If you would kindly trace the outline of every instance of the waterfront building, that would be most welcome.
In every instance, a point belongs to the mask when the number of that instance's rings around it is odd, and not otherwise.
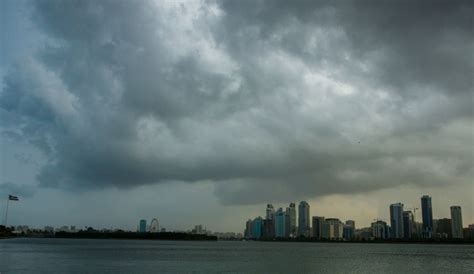
[[[53,234],[54,232],[54,227],[50,226],[45,226],[44,229],[45,232],[49,234]]]
[[[389,238],[390,233],[389,232],[389,228],[386,222],[381,220],[378,220],[370,224],[372,225],[371,226],[372,236],[375,239],[385,239]]]
[[[296,206],[294,202],[290,203],[288,208],[287,209],[287,213],[289,220],[289,233],[288,231],[289,236],[293,237],[296,236],[297,232],[296,213]]]
[[[195,225],[194,229],[192,231],[193,234],[206,234],[205,232],[205,228],[204,230],[202,225]]]
[[[139,221],[139,231],[140,233],[144,233],[146,232],[147,224],[146,220],[143,219]]]
[[[266,219],[262,221],[262,237],[268,239],[273,239],[275,236],[275,231],[274,220],[270,220]]]
[[[252,222],[252,233],[251,231],[252,236],[251,238],[257,239],[261,238],[262,234],[262,229],[263,219],[260,217],[256,217]]]
[[[431,238],[432,236],[432,232],[434,231],[433,226],[432,204],[431,196],[425,195],[421,197],[422,218],[423,225],[422,234],[423,238]]]
[[[267,204],[266,213],[266,220],[274,220],[275,215],[275,211],[273,205],[271,204]]]
[[[343,238],[343,224],[339,219],[335,218],[326,218],[322,225],[322,238],[328,240],[339,240]]]
[[[435,232],[436,232],[436,237],[439,238],[452,238],[452,220],[447,218],[442,218],[437,221],[437,224]]]
[[[343,227],[343,239],[347,241],[350,240],[354,239],[355,235],[355,222],[352,220],[347,220],[344,226]]]
[[[411,239],[413,236],[415,229],[416,229],[414,220],[414,216],[412,212],[410,211],[403,211],[403,230],[404,238],[407,239]]]
[[[461,207],[459,206],[452,206],[450,207],[451,215],[452,233],[452,237],[455,238],[463,238],[463,229],[462,218]]]
[[[312,219],[312,237],[318,240],[321,240],[322,238],[322,227],[325,220],[325,217],[319,216],[313,216]]]
[[[356,239],[361,240],[367,241],[371,240],[372,234],[372,228],[367,228],[369,227],[365,228],[358,229],[355,231],[355,235]]]
[[[285,238],[289,238],[291,233],[290,226],[290,209],[287,207],[285,211]]]
[[[246,223],[244,234],[245,237],[248,238],[252,238],[252,220],[250,219],[248,219]]]
[[[309,225],[310,219],[310,205],[305,201],[301,201],[299,205],[298,211],[298,236],[309,237],[310,237],[310,223]]]
[[[466,239],[474,240],[474,224],[469,224],[467,228],[463,228],[463,237]]]
[[[438,232],[438,221],[440,220],[436,219],[433,219],[433,223],[431,237],[434,237],[434,235],[436,232],[437,230]]]
[[[352,226],[355,230],[355,221],[353,220],[347,220],[345,224],[349,226]]]
[[[282,208],[279,208],[276,213],[275,216],[275,237],[283,238],[286,235],[285,230],[286,222],[285,224],[286,215]]]
[[[390,204],[390,219],[391,233],[391,237],[396,239],[400,239],[404,237],[403,228],[404,227],[403,222],[403,204],[401,203]]]

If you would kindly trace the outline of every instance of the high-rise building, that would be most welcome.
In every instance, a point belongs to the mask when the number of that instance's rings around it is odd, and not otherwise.
[[[436,230],[434,232],[436,233],[436,237],[443,238],[452,238],[452,224],[451,219],[445,218],[441,218],[443,219],[439,219],[437,222]]]
[[[339,219],[335,218],[326,218],[322,225],[322,237],[323,239],[332,240],[339,240],[343,238],[343,224]]]
[[[403,228],[404,227],[403,222],[403,204],[401,203],[397,203],[395,204],[391,204],[390,207],[390,215],[391,233],[391,237],[396,239],[400,239],[404,237]]]
[[[312,237],[316,238],[317,240],[321,240],[322,238],[322,227],[325,220],[325,217],[319,216],[313,216],[312,219]]]
[[[297,232],[296,227],[297,227],[296,220],[296,206],[294,202],[290,203],[288,208],[287,209],[287,214],[289,218],[289,235],[292,236],[296,236]]]
[[[272,204],[267,204],[266,213],[266,219],[269,220],[273,220],[275,216],[275,212],[274,208]]]
[[[245,237],[248,238],[252,238],[252,220],[250,219],[248,219],[246,223],[244,234]]]
[[[301,201],[299,205],[298,214],[298,236],[310,237],[310,208],[309,204],[305,201]]]
[[[351,220],[347,220],[344,226],[343,227],[343,236],[344,240],[349,241],[347,240],[352,240],[355,236],[355,221]]]
[[[252,222],[252,238],[257,239],[259,239],[262,235],[262,225],[263,219],[260,217],[256,217]]]
[[[275,237],[275,233],[274,220],[270,220],[266,219],[262,221],[262,237],[268,239],[272,239]]]
[[[144,233],[146,232],[147,224],[146,220],[143,219],[139,221],[139,231],[140,233]]]
[[[407,239],[411,239],[413,235],[416,228],[415,227],[414,216],[412,212],[410,211],[403,211],[403,228],[404,238]]]
[[[463,229],[462,218],[461,207],[459,206],[452,206],[450,207],[451,215],[452,233],[452,237],[455,238],[463,238]]]
[[[372,236],[376,239],[385,239],[389,238],[389,234],[390,235],[388,226],[386,222],[381,220],[377,220],[371,224]]]
[[[463,228],[463,236],[464,238],[474,240],[474,224],[469,224],[467,228]]]
[[[349,226],[352,226],[355,230],[355,221],[353,220],[347,220],[345,224]]]
[[[423,227],[422,234],[424,238],[432,238],[433,226],[432,203],[431,196],[425,195],[421,197],[422,218],[423,223]]]
[[[282,208],[279,208],[276,213],[275,218],[275,237],[279,237],[281,238],[285,237],[286,233],[285,232],[285,220],[286,215]]]
[[[289,238],[291,233],[290,226],[290,210],[288,206],[285,211],[285,237],[288,238]]]

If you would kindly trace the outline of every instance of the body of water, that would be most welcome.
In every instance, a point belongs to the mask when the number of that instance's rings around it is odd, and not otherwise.
[[[295,243],[275,242],[228,242],[224,241],[212,242],[177,241],[121,240],[46,239],[34,239],[20,238],[0,240],[0,273],[161,273],[165,272],[238,273],[407,273],[474,273],[474,246],[470,245],[390,244]]]

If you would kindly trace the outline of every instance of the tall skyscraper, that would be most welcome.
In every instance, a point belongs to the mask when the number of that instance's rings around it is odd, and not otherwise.
[[[430,238],[432,237],[433,227],[432,204],[431,196],[425,195],[421,197],[422,217],[423,225],[423,229],[422,234],[424,238]]]
[[[452,235],[453,238],[463,238],[463,229],[462,218],[461,207],[459,206],[452,206],[450,207],[451,215]]]
[[[262,221],[262,237],[268,239],[273,239],[275,236],[275,229],[274,224],[275,224],[274,220],[270,220],[266,219]]]
[[[263,219],[260,217],[256,217],[252,222],[252,238],[257,239],[259,239],[262,235],[262,231]]]
[[[305,201],[301,201],[299,205],[298,220],[298,236],[310,237],[310,208],[309,204]]]
[[[146,226],[147,226],[146,222],[147,224],[146,220],[143,219],[139,221],[139,232],[141,233],[145,233],[146,231]]]
[[[295,203],[290,203],[288,209],[287,207],[289,218],[289,234],[292,236],[296,236],[297,233],[296,228],[297,227],[296,220],[296,207]]]
[[[286,238],[290,237],[291,232],[290,225],[290,209],[288,206],[285,211],[285,236]]]
[[[246,238],[252,238],[252,220],[250,219],[248,219],[246,223],[244,234]]]
[[[285,237],[286,233],[285,232],[285,215],[286,215],[282,208],[279,208],[276,213],[275,218],[275,237],[279,237],[281,238]]]
[[[412,212],[410,211],[403,211],[403,228],[404,238],[407,239],[411,239],[413,234],[414,234],[415,228],[414,217]]]
[[[275,216],[275,212],[274,208],[272,204],[267,204],[266,213],[266,219],[269,220],[273,220]]]
[[[326,217],[314,216],[312,218],[312,237],[317,238],[315,239],[321,240],[322,238],[322,227]]]
[[[403,204],[401,203],[397,203],[395,204],[391,204],[390,207],[390,215],[391,233],[391,237],[396,239],[400,239],[404,237],[404,233],[403,228],[404,227],[403,222]]]

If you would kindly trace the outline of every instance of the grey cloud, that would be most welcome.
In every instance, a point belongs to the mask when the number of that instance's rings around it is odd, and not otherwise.
[[[39,1],[34,3],[32,19],[50,39],[36,54],[15,65],[3,80],[4,87],[0,95],[1,121],[4,132],[15,132],[47,155],[48,159],[38,176],[40,185],[76,190],[113,187],[130,188],[140,185],[176,181],[194,182],[211,181],[216,183],[216,194],[223,203],[237,204],[322,195],[371,191],[403,184],[442,185],[448,182],[467,184],[472,176],[472,83],[469,79],[473,61],[463,57],[473,50],[472,31],[466,21],[473,4],[459,2],[445,3],[343,2],[233,1],[159,4],[146,1],[136,4],[124,1]]]
[[[29,198],[33,196],[36,191],[36,187],[32,186],[33,185],[21,184],[16,184],[9,182],[2,182],[4,183],[0,183],[0,194],[2,197],[6,197],[9,195],[19,196],[21,200],[22,197]]]
[[[321,62],[323,58],[328,57],[353,69],[352,63],[367,62],[374,68],[367,77],[381,85],[390,85],[398,91],[410,92],[411,84],[421,84],[435,87],[440,86],[442,90],[450,93],[457,92],[467,93],[472,89],[469,72],[474,70],[472,61],[464,57],[469,55],[473,48],[471,15],[474,7],[470,1],[370,1],[299,1],[295,3],[286,1],[222,1],[221,6],[229,17],[228,24],[223,24],[228,33],[241,32],[251,29],[258,35],[258,39],[269,41],[277,39],[285,50],[308,59],[312,62]],[[246,40],[227,34],[222,35],[237,45],[246,45]],[[313,51],[306,48],[313,38],[323,38],[315,41],[317,46]],[[329,39],[334,39],[332,31],[340,34],[339,41],[323,41]],[[319,28],[323,29],[323,36],[316,35]],[[352,58],[348,61],[341,57],[346,54]],[[324,47],[327,42],[331,45],[330,51]],[[351,73],[361,74],[356,69]]]

